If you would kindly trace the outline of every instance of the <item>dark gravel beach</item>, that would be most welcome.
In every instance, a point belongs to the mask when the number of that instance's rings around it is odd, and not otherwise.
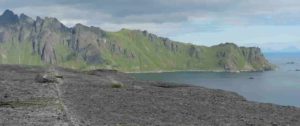
[[[221,90],[216,90],[182,84],[177,84],[161,82],[140,81],[133,78],[126,74],[117,71],[109,70],[99,70],[83,72],[55,67],[36,67],[9,65],[0,65],[0,125],[3,126],[149,126],[234,126],[255,125],[270,126],[300,126],[300,109],[295,107],[252,102],[235,93]]]

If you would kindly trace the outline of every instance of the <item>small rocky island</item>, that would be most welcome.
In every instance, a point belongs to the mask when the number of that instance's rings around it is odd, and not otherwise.
[[[98,70],[82,72],[58,67],[39,67],[7,65],[0,65],[0,125],[7,126],[106,126],[143,126],[148,125],[171,126],[198,126],[221,125],[239,126],[248,125],[279,126],[300,126],[300,109],[295,107],[261,103],[248,101],[238,94],[221,90],[216,90],[186,85],[161,82],[140,81],[133,78],[126,74],[112,70]]]

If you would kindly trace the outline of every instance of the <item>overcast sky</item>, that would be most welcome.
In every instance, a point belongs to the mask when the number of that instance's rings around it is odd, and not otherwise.
[[[46,1],[42,0],[0,0],[0,11],[7,9],[12,9],[16,14],[24,13],[32,17],[41,16],[55,17],[68,26],[72,26],[77,23],[80,23],[91,26],[97,26],[105,30],[114,31],[124,28],[147,30],[150,32],[179,41],[192,43],[202,45],[212,45],[224,42],[233,42],[243,46],[260,46],[265,52],[270,51],[289,51],[300,50],[300,0],[50,0]]]

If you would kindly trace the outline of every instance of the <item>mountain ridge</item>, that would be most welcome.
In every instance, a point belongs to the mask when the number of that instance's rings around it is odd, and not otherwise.
[[[231,72],[244,71],[258,71],[271,70],[273,66],[266,60],[259,48],[255,47],[248,48],[246,47],[240,47],[232,43],[225,43],[218,45],[209,47],[178,42],[140,30],[133,30],[123,29],[117,32],[107,32],[98,27],[91,26],[89,27],[81,24],[77,24],[72,27],[67,27],[56,18],[48,17],[43,18],[39,17],[34,19],[24,14],[18,15],[7,9],[0,17],[0,60],[2,64],[19,64],[36,65],[55,64],[61,66],[78,69],[92,69],[103,68],[134,72],[147,71],[192,70],[223,71]]]

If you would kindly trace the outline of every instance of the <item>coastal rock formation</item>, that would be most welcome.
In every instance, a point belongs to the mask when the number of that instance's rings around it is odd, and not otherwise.
[[[187,44],[176,42],[169,39],[157,36],[146,31],[123,29],[117,32],[108,32],[96,27],[90,27],[78,24],[73,27],[69,28],[60,22],[55,18],[46,17],[33,19],[23,14],[19,16],[15,14],[10,10],[6,10],[0,17],[0,63],[5,64],[21,64],[34,65],[55,64],[61,66],[80,69],[111,68],[123,71],[156,71],[185,70],[229,71],[227,72],[244,71],[260,71],[272,69],[272,66],[264,57],[259,48],[253,48],[239,47],[235,44],[229,43],[222,44],[210,47]]]
[[[58,125],[69,126],[100,126],[105,125],[114,126],[118,126],[122,125],[127,126],[151,125],[168,126],[188,126],[192,125],[201,126],[206,126],[210,125],[215,126],[224,125],[237,126],[252,125],[275,126],[300,126],[300,109],[295,107],[261,103],[251,102],[236,93],[186,85],[161,82],[138,81],[126,74],[112,70],[97,70],[85,72],[80,72],[63,68],[53,67],[48,68],[10,65],[0,65],[0,125],[9,126],[54,126]],[[42,80],[60,80],[58,81],[38,81],[41,79],[36,79],[37,74],[41,75]]]

